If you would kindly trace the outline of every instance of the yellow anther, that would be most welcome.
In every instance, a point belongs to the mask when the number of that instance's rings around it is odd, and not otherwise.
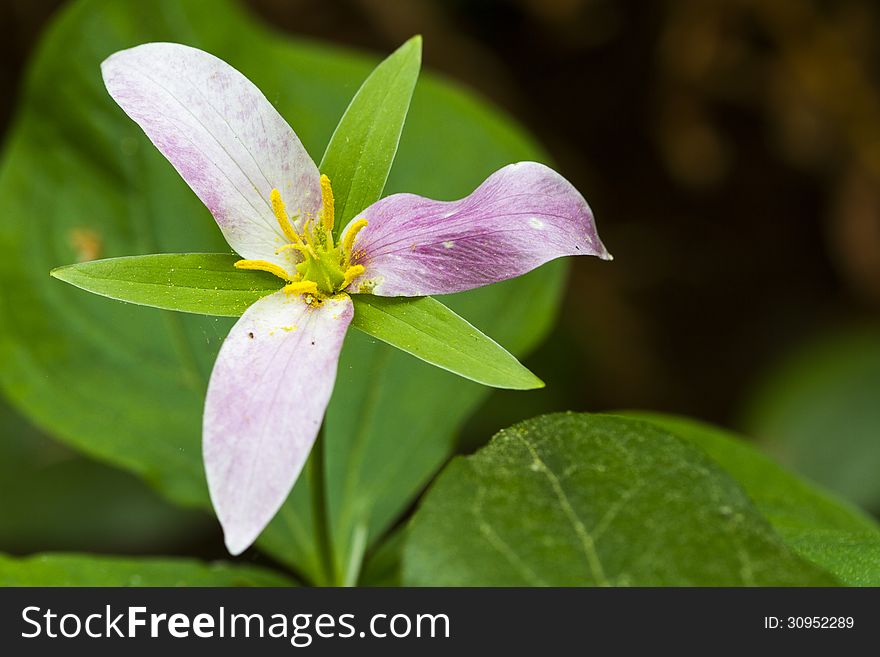
[[[286,211],[286,209],[278,188],[271,190],[270,198],[273,212],[284,235],[291,243],[298,243],[301,241],[299,236],[294,230]]]
[[[320,183],[323,207],[322,212],[322,220],[325,230],[329,232],[333,230],[335,218],[334,198],[331,185],[330,180],[325,174],[320,175]]]
[[[234,265],[236,269],[265,271],[285,280],[290,281],[291,277],[280,265],[263,260],[250,260],[244,259],[236,262]]]
[[[365,270],[363,265],[355,265],[350,267],[346,270],[344,274],[344,279],[341,288],[344,289],[356,278],[362,274],[363,274]]]
[[[275,249],[275,254],[280,254],[288,250],[292,250],[293,249],[302,251],[303,245],[299,244],[295,244],[289,243]]]
[[[317,216],[306,211],[295,225],[295,217],[289,216],[279,190],[272,189],[270,197],[272,210],[285,238],[284,243],[276,245],[275,254],[288,256],[291,250],[299,251],[302,257],[285,258],[281,266],[265,260],[241,260],[235,264],[236,268],[267,271],[288,282],[283,288],[287,294],[303,295],[308,304],[318,304],[328,295],[337,294],[364,271],[364,267],[359,265],[351,266],[351,254],[345,251],[334,239],[333,232],[335,217],[334,196],[329,178],[325,175],[320,175],[321,209]],[[364,220],[354,222],[346,240],[350,248],[358,231],[368,223]],[[292,268],[289,274],[284,267]]]
[[[316,283],[312,281],[295,281],[297,282],[292,282],[284,286],[283,291],[288,294],[307,294],[318,295],[318,289]]]
[[[289,250],[296,250],[305,255],[317,257],[315,250],[309,243],[299,243],[295,244],[286,244],[274,250],[277,255]]]
[[[343,251],[346,253],[350,253],[355,239],[361,230],[368,225],[367,219],[359,219],[350,226],[345,235],[343,245]]]

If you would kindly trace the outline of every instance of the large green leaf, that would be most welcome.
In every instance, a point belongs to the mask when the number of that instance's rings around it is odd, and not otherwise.
[[[872,511],[880,513],[880,376],[880,329],[874,328],[847,332],[821,339],[798,350],[757,388],[748,405],[746,424],[749,434],[761,440],[782,463]]]
[[[25,553],[41,550],[86,550],[98,546],[105,551],[162,551],[180,543],[200,540],[215,530],[207,514],[200,511],[179,509],[162,499],[141,481],[130,474],[84,457],[43,435],[0,400],[0,540],[0,552]]]
[[[622,417],[560,414],[535,418],[498,433],[487,447],[467,458],[458,457],[437,477],[413,518],[404,552],[403,581],[411,585],[543,586],[562,585],[817,585],[837,583],[833,577],[791,552],[763,518],[735,481],[697,449],[653,424]]]
[[[150,558],[130,558],[67,554],[48,554],[21,558],[16,558],[0,555],[0,586],[108,586],[112,587],[129,586],[154,586],[167,587],[188,586],[211,587],[249,586],[294,586],[294,582],[279,574],[262,568],[234,565],[226,563],[205,563],[190,559]]]
[[[877,523],[849,504],[809,484],[785,470],[734,434],[690,419],[663,415],[640,413],[630,415],[652,422],[698,446],[737,480],[767,520],[794,551],[833,574],[845,585],[880,586],[880,528]]]
[[[104,259],[64,266],[53,270],[51,275],[88,291],[118,300],[165,309],[221,316],[240,316],[247,307],[263,296],[279,290],[282,283],[275,277],[264,272],[234,269],[235,256],[224,254],[157,254]],[[517,389],[534,389],[544,384],[498,344],[439,302],[429,297],[415,298],[386,298],[357,294],[353,299],[356,311],[353,326],[416,357],[464,377],[494,387]]]
[[[0,169],[0,329],[0,383],[11,399],[40,425],[77,449],[131,470],[180,503],[209,506],[200,455],[201,414],[208,373],[232,321],[135,307],[84,294],[47,276],[49,269],[81,259],[182,251],[222,252],[227,249],[210,215],[152,145],[106,94],[99,75],[99,61],[114,51],[148,41],[181,41],[218,54],[251,78],[290,121],[311,154],[321,153],[356,90],[376,60],[281,37],[263,28],[231,2],[83,0],[66,9],[47,32],[30,67],[21,104]],[[457,429],[488,392],[485,387],[470,383],[352,331],[343,352],[327,422],[328,493],[335,548],[349,580],[357,572],[361,553],[391,526],[450,453]],[[529,140],[496,112],[449,85],[423,75],[416,90],[387,192],[408,191],[447,200],[468,194],[493,170],[509,162],[542,157]],[[533,347],[548,328],[559,299],[563,265],[558,262],[522,278],[443,300],[454,310],[518,355]],[[319,572],[307,476],[300,479],[290,499],[260,541],[262,547],[307,575]]]
[[[357,93],[337,126],[320,163],[320,170],[331,179],[336,203],[334,234],[338,235],[352,217],[380,198],[392,166],[421,65],[421,37],[417,36],[412,38],[374,69]]]

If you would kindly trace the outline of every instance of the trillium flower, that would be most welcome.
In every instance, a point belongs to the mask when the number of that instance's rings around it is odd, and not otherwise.
[[[539,163],[523,162],[500,168],[466,198],[446,203],[410,194],[396,194],[382,199],[360,212],[335,239],[332,181],[321,174],[292,129],[254,84],[225,62],[205,52],[178,44],[152,43],[116,53],[103,62],[102,71],[108,92],[165,156],[210,211],[231,248],[241,256],[235,267],[270,272],[278,277],[280,289],[250,306],[225,338],[210,377],[203,418],[203,455],[211,499],[223,528],[228,551],[238,555],[253,542],[284,502],[304,465],[321,426],[334,385],[338,360],[355,309],[349,295],[414,296],[454,293],[516,277],[560,256],[589,255],[610,259],[598,236],[590,209],[581,194],[559,174]]]

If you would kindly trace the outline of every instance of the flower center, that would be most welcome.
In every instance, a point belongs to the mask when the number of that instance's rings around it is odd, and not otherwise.
[[[294,251],[300,254],[298,261],[291,259],[295,273],[278,264],[264,260],[241,260],[235,263],[235,268],[267,271],[288,282],[283,291],[292,294],[306,294],[308,303],[319,302],[324,298],[339,293],[364,271],[363,265],[351,265],[351,253],[354,240],[358,232],[367,224],[366,220],[357,220],[338,244],[333,239],[334,215],[334,199],[329,177],[321,175],[322,208],[318,217],[304,217],[298,230],[294,227],[299,216],[289,217],[279,191],[273,188],[270,196],[273,212],[287,242],[275,250],[276,254]]]

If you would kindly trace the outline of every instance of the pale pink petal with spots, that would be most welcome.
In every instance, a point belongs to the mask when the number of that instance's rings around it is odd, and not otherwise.
[[[353,314],[353,304],[347,295],[330,298],[317,307],[307,305],[301,296],[277,292],[258,301],[249,308],[236,324],[223,344],[211,375],[205,406],[203,432],[203,454],[211,499],[224,531],[227,548],[233,554],[239,554],[252,543],[281,507],[303,467],[318,432],[333,389],[340,351]]]
[[[504,167],[490,176],[470,195],[458,201],[441,202],[410,194],[397,194],[379,200],[352,221],[363,218],[369,222],[355,238],[352,263],[364,265],[365,271],[347,289],[352,292],[369,292],[383,296],[418,296],[459,292],[522,275],[548,261],[562,256],[591,255],[606,259],[611,257],[599,238],[590,208],[579,192],[561,175],[540,163],[522,162]]]
[[[275,249],[286,242],[270,207],[271,189],[279,189],[290,213],[317,213],[321,203],[318,169],[291,128],[257,87],[235,69],[213,55],[190,47],[171,43],[150,43],[115,53],[101,64],[107,91],[164,154],[213,215],[230,246],[244,258],[269,260],[287,268],[289,255],[275,255]]]

